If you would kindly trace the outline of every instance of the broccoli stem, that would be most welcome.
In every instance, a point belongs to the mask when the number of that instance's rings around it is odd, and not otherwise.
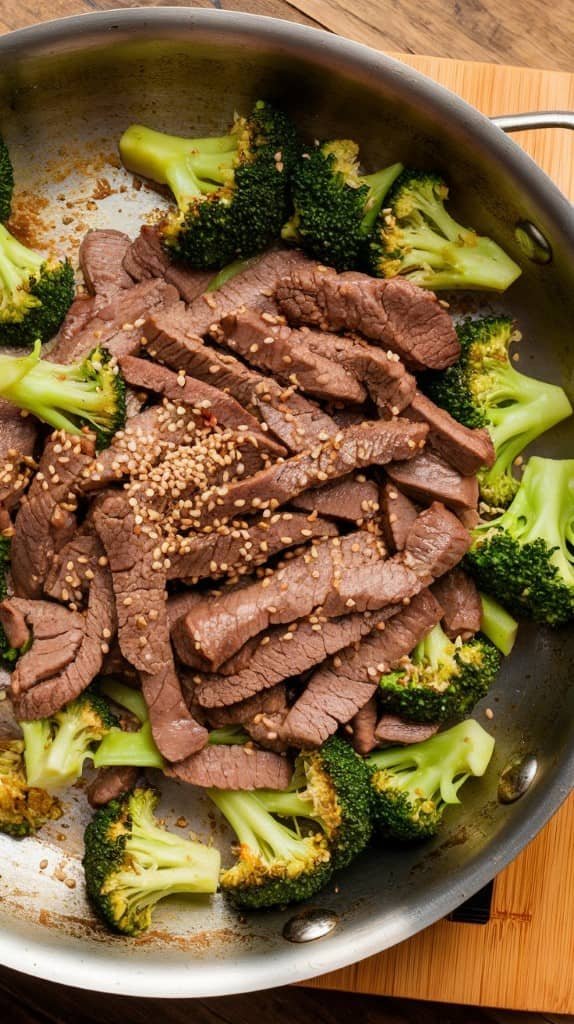
[[[243,744],[249,741],[250,737],[244,730],[241,725],[228,725],[221,728],[213,730],[209,733],[209,738],[208,742],[213,745],[238,745]]]
[[[19,723],[24,737],[24,760],[28,785],[37,786],[44,777],[44,762],[46,751],[50,746],[52,738],[52,733],[49,720],[45,719],[41,719],[34,721],[23,721]]]
[[[166,896],[166,882],[168,888],[172,885],[175,891],[186,891],[215,892],[218,884],[220,857],[218,850],[202,843],[178,836],[157,825],[153,816],[145,811],[132,815],[131,830],[126,839],[125,850],[146,870],[141,874],[134,874],[134,888],[139,887],[139,881],[147,880],[145,887],[153,887],[154,874],[162,893]]]
[[[148,715],[147,706],[142,693],[112,678],[104,678],[100,685],[101,692],[112,700],[121,707],[126,708],[142,723],[148,720]]]
[[[219,182],[223,167],[231,166],[237,147],[237,137],[233,135],[210,138],[188,139],[159,132],[140,125],[132,125],[121,137],[119,145],[122,161],[129,171],[170,187],[179,206],[185,205],[186,201],[212,190],[208,183],[202,184],[203,177],[210,178],[214,182]],[[203,161],[209,173],[204,176],[200,169]]]
[[[43,256],[21,244],[4,226],[0,224],[0,295],[5,295],[11,297],[21,288],[23,280],[39,273],[45,261]],[[41,305],[40,300],[33,296],[27,295],[27,307]]]
[[[295,818],[302,817],[317,820],[314,811],[312,800],[303,798],[296,792],[272,790],[258,790],[257,798],[266,810],[282,817],[291,817]]]
[[[137,732],[129,732],[113,726],[103,739],[94,753],[93,762],[95,768],[110,766],[133,766],[143,768],[163,768],[165,763],[154,741],[150,723],[145,721]]]
[[[390,188],[403,169],[403,165],[398,162],[373,174],[361,177],[360,183],[369,186],[369,194],[365,206],[365,212],[361,225],[361,231],[366,236],[371,234],[385,198]]]
[[[510,654],[516,640],[518,628],[518,623],[494,598],[484,593],[480,594],[482,608],[480,630],[506,657]]]
[[[248,847],[270,863],[275,859],[287,860],[304,856],[300,837],[290,829],[276,821],[259,801],[255,793],[250,792],[209,789],[208,794],[228,822],[235,833],[240,844]]]
[[[433,666],[437,666],[452,660],[453,644],[438,622],[416,646],[411,655],[411,660],[415,665],[429,664]]]
[[[460,227],[444,212],[446,217],[458,230],[458,235],[447,243],[429,228],[409,229],[410,250],[401,262],[401,272],[422,267],[422,275],[429,287],[436,289],[461,288],[491,290],[501,292],[507,289],[517,277],[517,266],[497,244],[487,237],[481,237]],[[434,216],[433,220],[442,227],[443,216]]]
[[[248,269],[260,260],[260,255],[243,260],[239,259],[234,261],[221,269],[210,281],[206,289],[206,292],[216,291],[234,277]]]

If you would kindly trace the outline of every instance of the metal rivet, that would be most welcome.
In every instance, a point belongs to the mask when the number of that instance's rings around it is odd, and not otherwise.
[[[546,264],[551,262],[553,255],[551,245],[541,231],[532,222],[526,221],[520,221],[515,228],[515,238],[525,256],[532,261],[539,264]]]
[[[338,915],[333,911],[316,908],[312,908],[300,912],[291,917],[284,925],[282,934],[285,939],[291,942],[300,943],[312,941],[323,937],[333,931],[339,920]]]
[[[530,753],[529,754],[519,755],[510,760],[500,775],[498,789],[498,798],[501,803],[512,803],[524,795],[532,783],[538,771],[538,762],[536,756]]]

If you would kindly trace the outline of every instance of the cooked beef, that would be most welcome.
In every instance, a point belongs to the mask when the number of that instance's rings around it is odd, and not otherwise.
[[[212,745],[167,770],[167,774],[183,782],[202,787],[232,790],[249,790],[261,788],[286,789],[290,782],[292,771],[292,764],[287,759],[277,754],[265,751],[247,749],[243,746]]]
[[[93,562],[98,559],[94,551],[93,535],[89,527],[82,527],[74,535],[53,557],[52,564],[47,574],[43,588],[46,595],[58,601],[66,602],[72,600],[80,607],[89,590],[90,581],[93,576],[94,567]]]
[[[456,567],[435,583],[432,589],[443,610],[442,626],[449,637],[454,640],[459,636],[464,640],[468,639],[480,630],[482,609],[480,596],[474,581],[460,567]]]
[[[325,441],[320,441],[309,450],[266,468],[250,478],[217,490],[209,490],[198,499],[197,506],[202,512],[198,522],[212,522],[215,517],[221,523],[236,513],[261,508],[274,509],[290,501],[309,488],[313,489],[328,481],[347,475],[350,471],[373,465],[383,465],[398,460],[409,459],[424,446],[427,430],[425,424],[411,424],[399,419],[387,421],[381,420],[350,427]]]
[[[480,516],[478,511],[475,507],[471,509],[456,509],[456,515],[467,530],[472,531],[478,524],[480,520]]]
[[[198,676],[194,691],[194,699],[202,706],[210,709],[237,706],[236,702],[241,701],[246,704],[269,688],[274,688],[285,679],[300,675],[319,664],[327,657],[359,641],[399,611],[401,606],[390,606],[373,613],[351,614],[329,621],[318,615],[292,623],[287,630],[283,627],[276,627],[259,638],[248,664],[234,675],[217,674]]]
[[[169,596],[167,602],[167,619],[170,632],[177,621],[182,618],[192,609],[206,600],[206,596],[199,591],[193,590],[184,590]]]
[[[394,416],[407,407],[414,397],[416,386],[415,378],[406,369],[396,354],[367,344],[363,339],[348,335],[343,336],[328,332],[315,331],[304,327],[300,333],[312,351],[319,351],[328,359],[337,363],[363,383],[369,396],[377,406],[382,415],[387,415],[390,411]]]
[[[460,346],[451,318],[432,292],[426,291],[399,277],[382,281],[356,272],[338,274],[333,270],[311,266],[293,267],[274,290],[280,309],[291,323],[315,326],[323,330],[356,332],[398,354],[408,367],[413,370],[442,369],[456,362],[460,353]]]
[[[133,789],[138,781],[139,769],[132,766],[109,766],[99,770],[88,786],[87,791],[88,802],[92,807],[97,808],[104,806],[112,800],[118,799]]]
[[[395,486],[387,482],[380,489],[380,503],[384,536],[390,549],[396,551],[402,551],[406,544],[408,534],[418,515],[419,511],[413,502]]]
[[[8,510],[16,505],[29,481],[33,465],[33,454],[38,431],[37,423],[33,417],[21,415],[21,410],[0,397],[0,504]]]
[[[258,420],[244,409],[235,399],[216,388],[194,378],[179,375],[155,363],[132,356],[126,356],[120,360],[121,371],[127,382],[134,386],[157,392],[170,401],[188,406],[195,410],[202,410],[210,422],[216,423],[225,428],[234,428],[244,433],[248,432],[256,436],[259,447],[274,457],[285,455],[285,449],[264,433]]]
[[[438,732],[440,725],[429,723],[418,723],[407,721],[395,715],[383,714],[376,725],[375,735],[376,745],[385,743],[406,745],[421,742],[430,738]]]
[[[214,339],[240,356],[252,365],[272,374],[278,380],[316,398],[353,404],[360,404],[366,400],[366,391],[356,376],[349,372],[337,361],[308,345],[304,331],[290,328],[283,320],[269,313],[261,314],[254,310],[236,311],[225,317],[216,325],[211,333]]]
[[[117,292],[108,304],[99,309],[83,328],[70,337],[60,338],[57,345],[50,352],[50,360],[59,363],[69,363],[85,357],[97,344],[102,344],[116,357],[136,353],[140,348],[142,337],[142,327],[145,319],[153,310],[158,311],[167,307],[178,299],[177,290],[159,279],[143,282],[131,288]]]
[[[257,262],[249,265],[247,269],[231,278],[217,291],[204,293],[189,305],[189,320],[191,332],[197,336],[206,335],[212,324],[219,322],[223,317],[242,307],[267,311],[275,311],[273,295],[278,281],[297,267],[313,266],[299,250],[272,250],[262,255]]]
[[[375,729],[377,725],[378,710],[376,697],[372,696],[367,702],[353,717],[350,724],[352,745],[357,752],[362,755],[368,755],[377,745],[377,739],[375,735]]]
[[[375,482],[366,479],[360,474],[345,477],[304,492],[293,499],[292,503],[295,507],[315,512],[323,516],[359,524],[374,517],[379,510],[378,488]]]
[[[131,244],[130,238],[122,232],[110,229],[88,231],[82,240],[79,251],[79,262],[89,293],[101,299],[101,306],[110,301],[118,291],[133,287],[133,281],[122,265],[125,255]]]
[[[137,282],[153,278],[162,278],[168,283],[174,286],[183,300],[188,303],[192,302],[197,296],[203,293],[213,276],[213,271],[198,271],[172,261],[163,246],[157,228],[144,224],[139,234],[127,250],[123,260],[123,268],[131,278]]]
[[[14,740],[21,740],[23,736],[21,728],[16,718],[12,702],[3,688],[0,688],[0,692],[4,695],[0,701],[0,742],[4,742]]]
[[[426,422],[429,427],[429,445],[444,459],[462,475],[471,476],[483,467],[493,466],[495,455],[494,446],[487,429],[470,429],[457,421],[446,411],[437,406],[418,390],[405,414],[409,419]]]
[[[241,725],[252,722],[261,714],[274,714],[284,709],[286,705],[286,688],[284,683],[280,683],[270,688],[263,690],[244,700],[230,705],[219,707],[210,707],[206,713],[210,724],[214,728],[219,728],[229,725]],[[195,683],[192,688],[193,699],[195,700]]]
[[[171,636],[180,659],[193,667],[206,666],[215,670],[237,651],[252,637],[273,625],[292,622],[330,603],[332,618],[355,607],[354,593],[357,600],[364,601],[363,591],[378,588],[383,556],[377,540],[361,530],[342,539],[336,538],[318,543],[278,568],[270,575],[237,589],[231,589],[214,600],[209,600],[195,606],[185,617],[177,622]],[[355,584],[361,566],[367,567],[367,573],[358,580],[358,589]]]
[[[0,604],[0,619],[10,643],[13,647],[19,648],[32,639],[32,646],[16,663],[11,680],[12,691],[16,696],[29,689],[41,680],[48,679],[64,669],[76,657],[84,632],[84,619],[79,613],[49,602],[15,598],[11,598]]]
[[[253,721],[245,723],[245,730],[254,742],[265,749],[280,753],[286,752],[289,748],[289,743],[282,737],[282,727],[288,713],[288,708],[286,702],[283,708],[274,712],[263,712]]]
[[[442,610],[430,592],[424,590],[402,611],[391,619],[383,631],[376,631],[357,647],[349,647],[324,663],[315,671],[303,693],[292,707],[283,725],[282,734],[290,742],[299,747],[312,748],[319,746],[342,724],[350,721],[375,693],[380,675],[389,671],[399,663],[440,619]]]
[[[18,715],[21,720],[36,719],[53,715],[67,703],[79,696],[99,673],[102,665],[103,656],[107,651],[116,631],[116,617],[110,573],[103,553],[95,563],[94,578],[91,582],[87,610],[82,617],[82,636],[77,650],[72,660],[59,672],[38,682],[25,692],[17,693],[18,672],[22,673],[22,665],[29,656],[37,663],[36,639],[28,653],[20,660],[12,677],[12,690]],[[58,641],[62,647],[65,639],[61,637]],[[65,643],[69,643],[69,637],[66,633]],[[38,669],[34,666],[33,670],[37,677]],[[33,635],[38,635],[32,624]]]
[[[27,624],[24,611],[32,602],[25,599],[10,598],[12,599],[5,599],[0,605],[0,624],[4,631],[7,640],[10,647],[17,649],[21,648],[27,643],[31,636],[30,630]]]
[[[301,451],[321,433],[331,434],[336,432],[335,422],[314,403],[294,391],[292,387],[284,388],[272,378],[264,376],[242,363],[230,354],[219,352],[207,345],[192,331],[188,312],[183,304],[179,303],[163,313],[149,317],[144,326],[147,351],[151,357],[179,372],[183,371],[231,395],[243,406],[257,416],[274,435],[292,451]]]
[[[200,579],[209,577],[216,578],[237,573],[243,574],[264,563],[271,557],[281,551],[305,543],[312,538],[335,536],[338,532],[332,523],[303,513],[281,512],[268,519],[261,519],[255,523],[237,522],[211,533],[192,533],[178,539],[179,543],[167,552],[169,557],[168,579],[183,579],[191,586]]]
[[[149,711],[153,736],[161,752],[168,760],[177,761],[200,749],[207,740],[207,733],[193,718],[186,707],[174,666],[169,636],[165,587],[166,573],[163,557],[157,547],[157,540],[143,532],[135,533],[134,515],[126,492],[108,495],[94,511],[94,524],[106,551],[111,571],[118,618],[118,635],[121,651],[129,662],[141,673],[142,687]]]
[[[454,509],[476,508],[478,500],[478,485],[476,477],[462,475],[442,458],[430,451],[419,452],[412,460],[394,463],[387,467],[387,474],[408,496],[427,504],[435,500],[443,502]]]
[[[76,495],[80,485],[82,470],[90,465],[94,454],[94,442],[91,436],[72,437],[62,432],[54,432],[47,441],[37,472],[26,495],[22,499],[15,523],[15,532],[11,547],[11,566],[16,596],[35,598],[40,596],[47,573],[51,567],[54,555],[71,537],[75,529]]]
[[[437,501],[418,515],[408,534],[404,552],[404,558],[407,565],[428,584],[456,566],[470,547],[472,537],[457,517]]]
[[[50,343],[50,353],[60,349],[64,352],[72,350],[72,339],[83,330],[96,315],[97,309],[101,304],[95,296],[83,294],[75,298],[69,308],[58,332]],[[62,361],[70,361],[65,357]]]

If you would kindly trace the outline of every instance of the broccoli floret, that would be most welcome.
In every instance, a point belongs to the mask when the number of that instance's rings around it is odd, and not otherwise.
[[[159,825],[154,813],[159,801],[158,793],[149,788],[138,788],[119,800],[114,800],[97,812],[86,828],[84,839],[85,847],[83,862],[88,897],[99,916],[113,931],[132,936],[139,935],[150,927],[154,907],[160,900],[175,894],[212,894],[217,890],[221,856],[215,848],[175,835]]]
[[[544,432],[572,414],[572,407],[562,388],[519,373],[512,364],[509,354],[510,343],[519,339],[512,317],[496,316],[466,321],[457,328],[462,353],[458,362],[443,372],[426,375],[422,387],[430,397],[460,422],[470,428],[487,427],[495,448],[496,458],[492,468],[481,470],[478,475],[481,497],[488,504],[496,508],[507,507],[520,485],[512,471],[513,463],[526,447]]]
[[[370,248],[370,270],[376,276],[388,278],[401,274],[421,287],[435,290],[454,289],[477,289],[504,292],[521,274],[520,268],[494,241],[460,225],[448,213],[444,204],[448,196],[448,188],[440,176],[429,172],[407,169],[398,177],[388,195],[374,230]]]
[[[293,201],[295,213],[283,228],[282,234],[283,240],[297,242],[313,257],[333,266],[340,271],[355,269],[363,264],[369,238],[387,192],[403,169],[398,163],[365,177],[360,173],[358,144],[350,140],[334,140],[317,145],[299,158],[293,173]]]
[[[14,187],[14,177],[12,165],[7,145],[0,134],[0,222],[6,221],[10,215],[12,199]]]
[[[295,130],[285,115],[259,100],[248,117],[236,117],[230,133],[222,138],[190,139],[167,135],[138,125],[129,127],[120,140],[121,157],[128,170],[168,186],[173,193],[178,209],[176,213],[168,215],[161,228],[164,241],[172,256],[198,268],[217,269],[239,258],[245,258],[262,251],[278,236],[287,214],[291,173],[296,151]]]
[[[302,818],[315,821],[325,832],[331,853],[333,870],[345,867],[362,851],[369,841],[372,832],[368,778],[364,762],[347,742],[337,737],[332,737],[319,750],[301,753],[297,760],[294,777],[295,788],[290,791],[259,790],[257,796],[267,810],[282,817]]]
[[[33,721],[20,722],[24,738],[26,775],[29,784],[50,790],[57,789],[70,785],[81,775],[86,759],[93,759],[94,748],[117,722],[106,701],[93,688],[89,688],[53,716]]]
[[[406,663],[396,670],[382,676],[379,683],[379,697],[383,708],[387,711],[418,722],[441,722],[468,714],[477,702],[485,696],[499,671],[501,659],[496,647],[486,637],[479,634],[465,642],[451,641],[438,623],[414,649]]]
[[[229,791],[210,789],[208,794],[229,823],[238,840],[237,859],[232,867],[222,872],[220,883],[223,891],[237,906],[254,909],[261,909],[305,900],[319,891],[328,881],[332,874],[333,866],[327,838],[322,829],[306,835],[281,823],[267,810],[256,791]]]
[[[508,656],[514,647],[518,630],[518,622],[493,597],[481,592],[481,617],[480,630],[498,649],[503,655]]]
[[[86,424],[95,431],[98,448],[106,448],[117,430],[125,424],[126,413],[124,380],[107,350],[97,346],[82,362],[68,365],[55,363],[40,358],[41,344],[37,341],[32,352],[22,358],[0,355],[0,395],[17,406],[28,410],[52,427],[78,435]]]
[[[366,760],[371,772],[373,814],[376,828],[384,836],[402,841],[420,840],[432,837],[438,831],[446,805],[459,803],[458,790],[470,776],[482,776],[488,767],[494,747],[494,739],[472,718],[420,743],[386,749],[369,756]]]
[[[484,591],[493,595],[513,614],[525,613],[538,622],[554,626],[564,624],[574,618],[574,460],[554,460],[532,456],[527,464],[518,492],[509,507],[496,518],[479,524],[473,531],[473,543],[465,559],[466,565]]]
[[[43,789],[28,785],[24,767],[24,742],[20,740],[0,741],[0,832],[20,839],[36,832],[49,820],[56,820],[61,817],[62,811],[59,801]]]
[[[57,261],[48,259],[20,243],[4,226],[0,224],[0,344],[26,346],[37,340],[46,341],[57,331],[74,297],[75,286],[73,269],[69,261]]]

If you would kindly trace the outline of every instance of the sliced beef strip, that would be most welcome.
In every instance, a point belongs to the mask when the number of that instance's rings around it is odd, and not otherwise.
[[[406,544],[408,534],[419,513],[416,505],[394,485],[387,482],[380,487],[380,506],[382,514],[382,522],[385,539],[390,549],[396,551],[402,551]]]
[[[178,593],[169,595],[167,602],[167,621],[170,632],[178,620],[184,617],[191,610],[206,600],[205,596],[202,592],[193,590],[186,589]]]
[[[453,640],[460,636],[464,640],[470,639],[480,629],[482,609],[480,596],[475,583],[460,567],[456,567],[435,583],[432,589],[434,595],[441,605],[443,611],[442,626],[449,637]]]
[[[440,501],[454,509],[471,509],[476,508],[479,496],[477,478],[472,476],[463,476],[442,458],[430,451],[424,450],[408,461],[397,461],[386,467],[387,474],[409,497],[427,504],[435,500]]]
[[[455,419],[446,411],[437,406],[418,390],[404,415],[411,420],[426,422],[429,427],[429,445],[444,459],[459,472],[466,476],[473,476],[483,467],[489,467],[493,465],[495,457],[495,449],[487,429],[469,429]]]
[[[351,614],[329,621],[321,621],[321,616],[313,616],[305,620],[298,620],[286,630],[284,626],[274,628],[258,639],[258,644],[248,664],[234,675],[215,674],[198,676],[194,691],[194,699],[202,706],[211,709],[228,708],[240,700],[245,704],[289,678],[300,675],[322,662],[326,658],[359,641],[400,610],[400,606],[390,606],[375,613]]]
[[[179,299],[175,288],[160,280],[152,280],[140,283],[131,288],[117,292],[108,304],[98,309],[93,318],[88,321],[82,329],[70,337],[61,338],[50,353],[50,360],[59,363],[70,363],[82,358],[99,344],[103,345],[115,356],[134,354],[139,350],[142,338],[142,328],[146,317],[154,310],[160,311]]]
[[[79,262],[89,293],[103,300],[102,305],[110,301],[118,291],[133,287],[133,281],[122,265],[125,256],[132,243],[128,235],[115,229],[89,230],[82,240],[79,251]]]
[[[54,555],[73,535],[76,525],[76,497],[80,484],[82,471],[90,465],[94,455],[94,440],[92,436],[71,437],[63,432],[54,432],[47,441],[38,469],[27,493],[22,499],[15,523],[15,531],[11,547],[11,566],[16,596],[35,598],[40,596],[47,573],[51,567]]]
[[[396,419],[388,421],[381,420],[350,427],[325,441],[320,441],[312,448],[262,470],[254,476],[218,490],[207,491],[197,502],[202,515],[198,520],[200,526],[204,520],[224,522],[231,516],[256,508],[276,508],[290,501],[306,490],[346,475],[353,470],[412,458],[424,446],[427,430],[425,424],[409,424],[405,421]]]
[[[268,251],[256,262],[249,265],[247,269],[231,278],[217,291],[205,293],[193,301],[189,307],[189,321],[192,332],[198,337],[207,334],[212,324],[219,322],[223,317],[242,307],[266,311],[275,311],[274,292],[278,281],[286,274],[298,267],[314,266],[298,249]]]
[[[81,294],[75,297],[69,308],[56,336],[50,342],[50,353],[60,349],[64,352],[72,350],[72,339],[84,329],[96,315],[98,307],[98,301],[94,295]],[[65,358],[60,361],[66,362],[70,360]]]
[[[416,286],[401,277],[381,281],[357,272],[337,273],[333,270],[311,266],[301,266],[292,269],[278,284],[274,294],[280,310],[292,324],[305,324],[325,330],[355,332],[398,354],[411,370],[442,369],[455,363],[460,354],[460,346],[452,320],[435,295]]]
[[[12,703],[5,690],[1,687],[0,691],[3,695],[0,705],[0,744],[14,740],[21,740],[23,736],[22,730],[17,720]]]
[[[204,292],[213,276],[213,271],[198,271],[172,261],[163,246],[157,229],[149,225],[143,225],[139,234],[129,247],[123,259],[123,269],[136,282],[153,278],[162,278],[168,283],[176,288],[181,298],[188,304]]]
[[[350,726],[351,730],[351,741],[354,748],[359,754],[364,755],[368,754],[377,747],[377,739],[375,735],[375,730],[377,725],[378,709],[376,697],[372,696],[354,716],[351,720]]]
[[[261,448],[274,457],[285,455],[285,449],[262,431],[259,421],[230,396],[220,390],[194,378],[179,375],[155,363],[132,356],[125,356],[120,361],[120,366],[123,376],[129,384],[159,393],[172,402],[203,410],[205,415],[212,421],[226,428],[233,428],[253,434]]]
[[[317,399],[360,405],[366,398],[366,391],[356,376],[346,370],[344,366],[308,345],[303,331],[290,328],[283,320],[269,313],[261,314],[254,310],[236,311],[223,318],[211,332],[214,339],[256,367],[271,374],[283,384],[292,386]]]
[[[440,724],[408,722],[398,716],[384,713],[380,718],[376,726],[375,735],[376,745],[387,744],[401,744],[406,745],[425,741],[437,733],[440,728]]]
[[[303,693],[292,707],[283,725],[282,734],[291,744],[305,748],[318,747],[343,724],[350,721],[375,693],[380,675],[396,666],[441,618],[442,610],[429,591],[423,591],[402,611],[391,619],[384,630],[373,633],[357,647],[348,648],[328,660],[315,671]]]
[[[427,509],[420,513],[408,533],[403,556],[406,564],[428,585],[431,579],[436,579],[456,566],[470,547],[471,537],[468,531],[454,514],[436,501]]]
[[[11,682],[12,693],[16,698],[43,680],[51,678],[64,670],[76,657],[84,636],[84,617],[79,613],[47,601],[9,598],[0,605],[0,620],[13,647],[20,647],[32,638],[32,644],[28,651],[19,658],[12,673]]]
[[[245,723],[245,730],[254,742],[265,749],[280,753],[286,752],[289,748],[289,743],[282,737],[282,727],[288,713],[288,708],[286,703],[281,710],[273,712],[263,712],[254,721]]]
[[[231,590],[215,600],[199,604],[175,624],[172,636],[177,654],[183,662],[193,667],[202,665],[216,669],[237,651],[252,637],[273,625],[291,622],[314,611],[333,594],[332,605],[338,607],[333,616],[346,613],[345,597],[339,597],[339,591],[351,589],[359,566],[363,564],[370,568],[372,577],[379,569],[384,557],[375,539],[365,532],[358,532],[342,539],[336,538],[318,543],[296,557],[280,566],[271,575],[240,588]]]
[[[252,722],[261,714],[274,714],[283,710],[287,703],[285,683],[280,683],[260,691],[249,698],[230,705],[219,707],[211,707],[205,712],[210,724],[214,729],[224,727],[228,725],[241,725]],[[192,692],[194,701],[196,684],[192,684]]]
[[[296,392],[292,387],[284,388],[276,381],[253,370],[228,353],[222,353],[207,345],[191,331],[188,310],[180,303],[162,313],[150,316],[144,325],[147,352],[151,358],[165,364],[178,372],[182,371],[231,395],[262,422],[262,429],[268,429],[291,451],[301,451],[322,432],[327,436],[336,432],[334,421],[313,402]]]
[[[179,547],[173,551],[168,549],[169,560],[168,579],[183,579],[189,586],[206,577],[216,578],[237,573],[243,574],[264,563],[271,557],[281,551],[305,543],[310,539],[337,535],[337,530],[333,523],[302,513],[281,512],[268,519],[261,519],[255,523],[237,522],[211,533],[193,533],[181,538]]]
[[[134,515],[126,492],[108,495],[94,511],[94,524],[109,559],[118,617],[118,635],[121,651],[129,662],[140,672],[143,692],[149,711],[153,736],[161,752],[168,760],[177,761],[200,749],[207,740],[207,733],[194,719],[186,707],[173,663],[167,619],[166,580],[164,561],[157,551],[157,540],[142,532],[135,534]]]
[[[38,683],[29,690],[15,698],[15,704],[20,720],[31,720],[51,716],[85,690],[101,670],[103,655],[107,652],[116,632],[116,613],[110,573],[103,552],[97,561],[90,589],[87,610],[83,617],[83,635],[77,652],[73,660],[59,673]],[[34,652],[34,643],[29,653]]]
[[[320,515],[358,524],[373,518],[379,510],[378,486],[374,481],[365,479],[361,474],[355,474],[328,483],[309,491],[305,491],[292,500],[292,504],[297,508],[316,512]]]
[[[112,800],[120,798],[131,791],[136,786],[140,772],[138,768],[131,766],[110,766],[99,769],[87,788],[87,796],[90,806],[97,808],[104,806]]]
[[[32,416],[23,416],[18,408],[0,397],[0,505],[9,510],[16,505],[29,481],[34,463],[32,458],[38,433],[37,421]]]
[[[89,592],[90,580],[93,576],[94,567],[93,562],[98,558],[94,552],[93,535],[88,525],[79,529],[67,544],[54,554],[51,566],[46,576],[44,587],[44,593],[55,600],[66,602],[72,599],[79,607]]]
[[[212,745],[167,770],[166,774],[183,782],[202,787],[229,790],[250,790],[262,788],[286,789],[290,783],[292,772],[292,766],[289,760],[272,752],[257,750],[245,750],[244,746]]]

